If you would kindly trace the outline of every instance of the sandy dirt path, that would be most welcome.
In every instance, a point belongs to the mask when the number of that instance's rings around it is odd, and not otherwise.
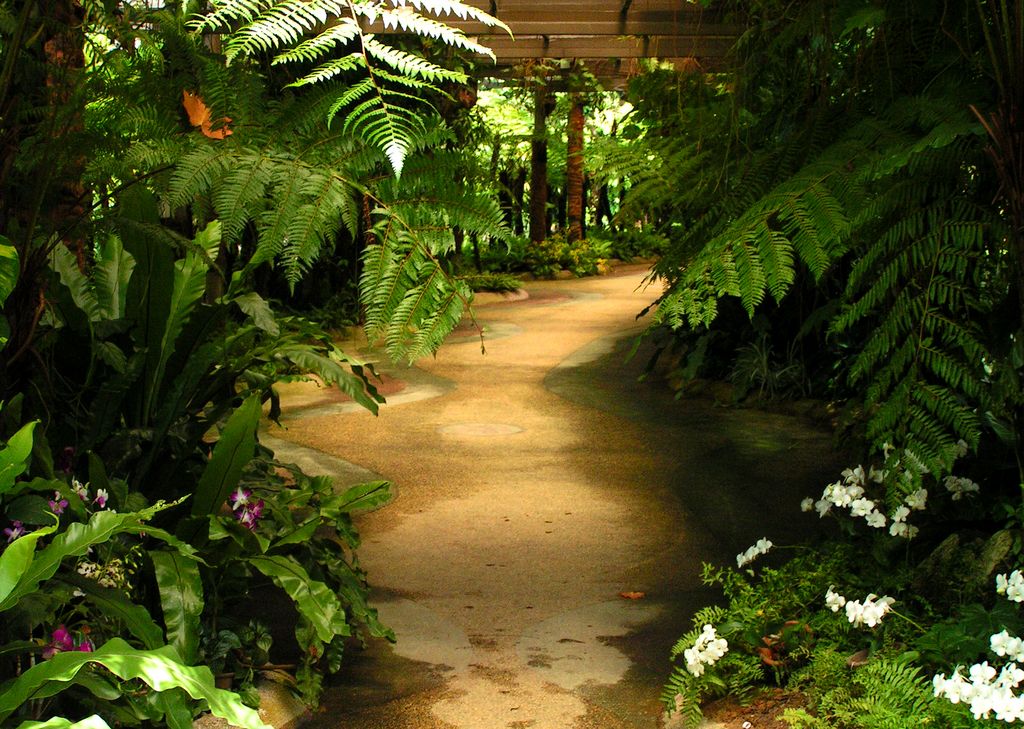
[[[338,459],[396,483],[398,497],[384,509],[358,518],[363,543],[359,553],[382,618],[399,635],[396,646],[376,645],[349,656],[340,683],[329,691],[315,726],[361,729],[652,728],[664,725],[658,694],[668,669],[668,651],[696,608],[714,597],[698,580],[702,560],[727,560],[763,535],[783,545],[811,527],[796,505],[833,472],[828,436],[792,418],[716,407],[710,402],[674,402],[661,385],[636,383],[641,363],[623,364],[638,313],[658,292],[640,287],[645,269],[628,266],[605,278],[531,283],[526,301],[479,305],[475,313],[487,332],[485,355],[473,334],[457,332],[437,355],[408,368],[380,365],[399,382],[376,418],[309,386],[284,391],[285,429],[268,429],[285,456]],[[642,599],[623,599],[622,592],[644,592]]]

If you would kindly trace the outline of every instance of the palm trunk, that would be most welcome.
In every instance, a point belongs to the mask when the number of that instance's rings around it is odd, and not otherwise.
[[[537,87],[534,94],[534,120],[532,144],[530,187],[530,242],[540,244],[547,236],[547,148],[546,123],[549,93],[546,84]]]

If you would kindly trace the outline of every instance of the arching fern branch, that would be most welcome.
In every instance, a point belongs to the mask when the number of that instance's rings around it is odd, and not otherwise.
[[[329,115],[345,114],[345,128],[383,151],[396,174],[400,175],[415,138],[424,130],[425,96],[438,93],[439,82],[465,82],[465,75],[433,63],[420,54],[398,48],[381,40],[381,34],[364,31],[363,25],[433,39],[457,49],[493,56],[490,51],[443,21],[447,16],[468,19],[509,30],[504,24],[479,9],[457,0],[406,1],[402,0],[215,0],[212,11],[197,21],[195,27],[208,32],[232,27],[224,48],[228,60],[260,53],[275,52],[274,63],[325,61],[295,82],[294,86],[318,83],[361,68],[367,77],[340,94]]]
[[[448,156],[437,150],[410,158],[406,174],[400,179],[381,180],[373,194],[378,205],[374,213],[376,242],[364,252],[361,288],[368,339],[383,339],[392,358],[413,360],[435,350],[458,323],[472,295],[465,283],[449,276],[440,259],[454,247],[453,228],[502,240],[511,237],[500,208],[491,196],[456,183]]]

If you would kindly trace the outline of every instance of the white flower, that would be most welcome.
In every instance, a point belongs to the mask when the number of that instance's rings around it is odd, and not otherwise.
[[[858,465],[855,469],[845,469],[841,474],[848,485],[860,485],[862,486],[867,483],[867,477],[862,465]]]
[[[872,628],[879,624],[884,616],[890,611],[891,605],[895,602],[893,598],[886,596],[879,598],[874,594],[869,594],[863,602],[855,601],[847,601],[845,607],[848,620],[855,626],[865,625]]]
[[[830,586],[826,593],[826,606],[834,612],[838,612],[846,603],[845,597],[833,591],[833,586]]]
[[[890,535],[896,537],[900,537],[908,539],[912,539],[917,535],[919,531],[918,527],[902,522],[894,522],[890,527]]]
[[[886,460],[888,460],[891,454],[895,449],[893,445],[888,442],[882,444],[883,458]]]
[[[693,647],[684,650],[683,654],[687,669],[693,676],[701,676],[707,667],[718,661],[728,651],[728,644],[726,640],[718,637],[713,626],[705,624]]]
[[[885,470],[878,470],[872,465],[869,470],[868,476],[870,480],[876,483],[883,483],[887,473]]]
[[[961,439],[957,442],[954,452],[956,458],[961,458],[967,455],[969,451],[969,444],[965,440]]]
[[[773,543],[769,540],[765,538],[761,538],[744,552],[736,556],[737,567],[740,568],[753,561],[759,556],[765,554],[773,547]]]
[[[820,519],[830,512],[832,506],[831,502],[823,498],[815,502],[814,506],[819,515]]]
[[[999,633],[995,634],[990,637],[990,646],[992,651],[997,655],[1001,657],[1008,657],[1016,661],[1024,661],[1024,642],[1018,637],[1012,636],[1004,629]]]
[[[890,518],[895,522],[904,522],[910,513],[910,509],[906,506],[900,505],[894,512]]]
[[[864,498],[858,498],[850,504],[851,510],[851,515],[854,517],[866,517],[875,510],[875,504],[872,500]]]
[[[969,478],[950,475],[945,479],[944,484],[947,490],[952,493],[952,500],[957,501],[967,494],[976,493],[980,491],[980,486]]]
[[[1012,601],[1020,603],[1024,601],[1024,577],[1019,570],[1014,570],[1008,577],[1004,574],[997,574],[996,581],[997,593],[1004,594]]]
[[[809,512],[813,510],[815,503],[814,499],[809,497],[802,500],[800,506],[802,512]]]
[[[886,524],[886,518],[881,512],[876,510],[867,515],[865,519],[869,526],[876,528],[884,528]]]
[[[927,490],[921,487],[906,497],[906,503],[908,507],[914,510],[923,510],[925,507],[928,494]]]
[[[83,484],[73,477],[72,476],[71,484],[72,488],[83,501],[89,501],[89,495],[88,484]]]

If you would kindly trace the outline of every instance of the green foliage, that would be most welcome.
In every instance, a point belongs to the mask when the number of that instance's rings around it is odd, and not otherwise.
[[[344,8],[333,2],[298,2],[290,0],[259,5],[233,0],[221,0],[197,26],[201,29],[233,28],[225,46],[228,60],[269,51],[277,52],[274,63],[324,61],[292,84],[298,86],[327,81],[341,74],[359,70],[367,76],[335,95],[328,118],[344,112],[343,131],[353,133],[384,152],[396,174],[401,175],[408,154],[428,124],[421,105],[424,94],[440,92],[438,82],[464,82],[467,76],[432,62],[421,53],[410,51],[382,41],[379,34],[364,32],[361,22],[436,40],[453,48],[494,56],[464,33],[423,12],[442,18],[451,15],[507,29],[504,24],[479,9],[455,0],[407,5],[365,0],[347,3]]]
[[[130,540],[163,542],[180,563],[194,565],[195,550],[149,522],[171,506],[161,502],[142,510],[116,512],[99,507],[83,522],[49,513],[50,524],[18,535],[24,528],[19,520],[12,523],[12,536],[0,556],[0,612],[5,613],[0,651],[4,656],[4,676],[12,655],[24,658],[36,655],[44,646],[23,640],[41,627],[48,636],[61,615],[78,613],[92,619],[97,631],[74,647],[57,639],[64,626],[53,631],[53,643],[41,653],[43,659],[0,684],[0,724],[11,725],[11,720],[26,718],[25,712],[41,699],[86,691],[110,702],[130,703],[125,688],[109,678],[139,682],[135,696],[150,696],[154,721],[163,718],[173,727],[189,726],[193,709],[181,699],[185,694],[206,704],[213,713],[237,725],[257,729],[267,728],[255,712],[242,705],[235,695],[216,689],[209,669],[192,667],[173,646],[164,644],[164,633],[145,609],[122,592],[81,580],[74,568],[90,553],[97,554]],[[69,491],[64,481],[38,478],[13,484],[14,477],[0,495],[0,506],[9,519],[20,492],[31,491],[55,494],[56,500]],[[7,468],[7,473],[26,471],[30,457],[32,427],[22,427],[14,443],[0,452],[0,460],[9,465],[20,460],[20,468]],[[114,636],[94,650],[92,641],[100,637],[101,623],[117,625],[144,645],[141,650]],[[105,725],[97,716],[82,725]],[[82,587],[77,598],[67,585]],[[51,501],[52,512],[62,511]]]
[[[496,273],[484,273],[482,274],[466,275],[461,277],[473,292],[492,292],[503,293],[514,292],[522,287],[522,280],[510,274]]]
[[[934,697],[930,681],[922,676],[920,668],[907,661],[896,658],[878,658],[851,672],[846,665],[846,658],[832,651],[823,651],[816,655],[814,661],[797,680],[810,691],[815,711],[813,715],[802,709],[786,711],[786,720],[794,727],[813,729],[821,727],[855,727],[867,729],[895,729],[926,721],[949,727],[952,711],[946,711],[942,701]],[[967,725],[962,719],[952,725]]]
[[[552,277],[559,271],[563,269],[570,271],[573,275],[579,277],[597,274],[603,259],[601,255],[606,246],[598,247],[595,243],[584,240],[569,243],[562,234],[557,234],[539,243],[531,244],[527,252],[526,261],[530,271],[539,277]]]
[[[683,332],[739,326],[731,316],[716,325],[726,300],[737,300],[749,318],[778,311],[800,318],[787,333],[774,326],[771,341],[731,335],[722,341],[740,348],[740,370],[754,371],[747,359],[766,361],[769,348],[779,352],[813,330],[816,349],[832,351],[812,362],[792,362],[812,380],[828,383],[833,397],[847,401],[846,421],[856,436],[876,448],[886,441],[912,449],[934,473],[947,472],[958,440],[977,448],[984,433],[1020,420],[997,402],[1017,401],[1017,387],[996,391],[992,373],[1008,384],[1007,351],[1021,325],[1019,312],[1010,312],[1015,293],[1007,276],[1018,264],[1007,241],[1009,208],[992,203],[997,194],[985,155],[984,130],[970,106],[991,103],[995,88],[975,70],[979,15],[972,3],[955,3],[942,12],[927,3],[887,3],[860,14],[854,4],[812,3],[789,15],[768,2],[736,7],[750,28],[737,47],[737,69],[718,77],[675,75],[660,71],[636,80],[633,90],[644,134],[622,142],[608,156],[609,174],[629,175],[631,187],[621,216],[655,210],[672,242],[653,274],[668,287],[655,308],[654,324]],[[770,378],[740,376],[743,383],[761,388]],[[1009,317],[999,330],[988,323],[996,315]]]

